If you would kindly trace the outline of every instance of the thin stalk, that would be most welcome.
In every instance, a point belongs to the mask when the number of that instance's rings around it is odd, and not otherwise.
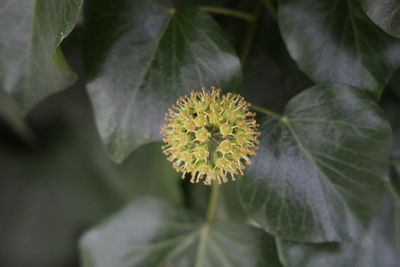
[[[254,40],[257,29],[259,19],[261,12],[261,2],[258,0],[256,0],[255,4],[253,9],[252,16],[254,19],[248,24],[243,41],[241,48],[240,58],[242,65],[243,66],[244,66],[250,53],[251,48]]]
[[[199,6],[198,8],[204,11],[213,13],[226,15],[238,18],[243,19],[247,21],[252,22],[254,19],[254,17],[250,14],[243,12],[235,10],[225,8],[221,7],[209,6]]]
[[[262,0],[266,8],[270,14],[273,19],[277,20],[277,10],[274,4],[273,4],[272,0]]]
[[[215,184],[213,185],[212,185],[210,198],[207,213],[206,218],[206,222],[209,223],[214,219],[218,202],[219,192],[219,188],[220,186],[216,184]]]
[[[262,107],[254,104],[250,103],[250,108],[256,111],[264,114],[267,115],[281,116],[281,115],[277,113]]]

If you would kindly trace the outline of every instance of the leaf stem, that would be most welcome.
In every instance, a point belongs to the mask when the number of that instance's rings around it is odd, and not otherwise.
[[[281,115],[268,109],[262,107],[254,104],[252,103],[250,103],[250,108],[256,111],[264,114],[267,115],[281,116]]]
[[[215,184],[213,185],[212,185],[210,198],[207,213],[206,218],[206,222],[209,223],[214,219],[218,202],[219,192],[219,188],[220,186],[216,184]]]
[[[260,1],[256,1],[256,2],[253,9],[252,15],[253,19],[248,25],[245,33],[245,37],[243,40],[241,47],[240,59],[242,64],[242,66],[244,66],[250,53],[251,48],[254,40],[257,29],[259,19],[260,15],[261,3]]]
[[[250,22],[254,21],[254,17],[250,14],[240,11],[229,9],[221,7],[211,6],[199,6],[198,8],[204,11],[211,12],[213,13],[226,15],[238,18],[243,19]]]
[[[274,4],[273,4],[272,0],[262,0],[266,8],[270,14],[273,19],[277,20],[277,10]]]

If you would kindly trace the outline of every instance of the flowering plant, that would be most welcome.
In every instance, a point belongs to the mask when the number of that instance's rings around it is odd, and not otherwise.
[[[400,79],[400,0],[147,0],[0,0],[0,215],[0,234],[4,241],[0,245],[0,266],[69,266],[78,262],[78,248],[82,267],[237,267],[400,267]],[[53,94],[67,88],[64,93]]]
[[[201,92],[193,92],[188,96],[181,97],[166,115],[166,120],[170,123],[163,125],[161,133],[165,136],[163,149],[176,170],[183,173],[182,178],[188,173],[192,175],[191,182],[199,183],[204,178],[204,184],[209,185],[214,181],[220,184],[228,181],[228,176],[235,182],[235,175],[242,174],[246,164],[250,164],[250,156],[255,154],[257,147],[259,133],[256,129],[258,125],[254,119],[255,114],[248,111],[249,104],[241,96],[229,93],[221,97],[219,89],[212,88],[209,93],[203,87]]]

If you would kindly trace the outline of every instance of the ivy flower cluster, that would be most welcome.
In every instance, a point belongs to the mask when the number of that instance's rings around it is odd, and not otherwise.
[[[191,183],[198,183],[202,180],[205,185],[211,185],[214,181],[220,184],[227,182],[229,177],[235,182],[235,175],[242,175],[246,165],[251,163],[250,156],[255,154],[259,143],[257,139],[259,135],[258,126],[254,118],[255,114],[249,111],[250,104],[245,101],[243,97],[237,94],[230,93],[220,96],[221,90],[213,87],[209,91],[204,88],[200,91],[193,91],[188,95],[181,97],[168,111],[165,118],[168,123],[162,126],[161,133],[164,137],[165,144],[162,148],[164,153],[177,171],[182,173],[182,178],[186,178],[186,174],[191,173]]]

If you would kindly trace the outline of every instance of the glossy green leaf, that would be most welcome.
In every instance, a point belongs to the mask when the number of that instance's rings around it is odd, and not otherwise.
[[[283,117],[268,116],[261,126],[260,149],[243,178],[239,182],[238,189],[242,203],[250,216],[269,232],[284,239],[316,242],[342,240],[357,237],[360,231],[366,228],[371,220],[377,205],[384,191],[384,182],[382,178],[386,173],[391,135],[391,129],[379,108],[366,92],[344,85],[319,85],[310,88],[294,97],[286,106]]]
[[[371,20],[375,23],[382,29],[388,33],[400,38],[400,0],[360,0],[362,6],[365,11]]]
[[[83,0],[23,0],[17,1],[7,0],[0,3],[0,84],[12,97],[22,113],[26,113],[37,103],[49,95],[67,87],[75,81],[76,75],[71,71],[66,62],[59,46],[62,40],[71,32],[77,21]]]
[[[278,247],[280,258],[286,267],[388,267],[395,267],[400,265],[400,203],[394,201],[392,197],[388,194],[383,201],[378,213],[367,233],[355,242],[343,243],[309,244],[278,240]]]
[[[89,76],[88,89],[93,105],[100,134],[110,154],[115,161],[120,162],[136,148],[142,144],[161,139],[159,132],[167,109],[181,96],[194,89],[213,86],[221,87],[229,91],[234,91],[241,80],[240,63],[231,46],[218,26],[208,14],[195,9],[173,9],[168,1],[156,0],[119,0],[115,1],[101,0],[88,7],[86,15],[88,27],[86,42],[86,66]]]
[[[400,40],[390,36],[379,29],[375,24],[371,22],[362,9],[358,0],[279,0],[279,26],[289,52],[300,68],[316,82],[321,83],[342,83],[366,89],[372,93],[375,97],[379,97],[384,86],[391,74],[400,64]]]
[[[119,213],[101,225],[87,232],[81,240],[82,267],[107,267],[111,266],[126,267],[170,266],[179,267],[196,266],[194,267],[208,266],[250,267],[257,266],[262,267],[281,266],[277,257],[274,239],[262,231],[251,226],[221,222],[205,223],[200,218],[178,206],[175,206],[159,200],[148,198],[144,198],[135,201]]]

